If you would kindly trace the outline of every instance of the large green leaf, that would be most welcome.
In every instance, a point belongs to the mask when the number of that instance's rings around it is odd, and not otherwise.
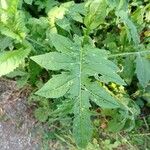
[[[28,55],[30,51],[29,49],[19,49],[21,50],[17,50],[6,52],[0,53],[0,76],[5,75],[9,73],[18,67],[24,60]]]
[[[147,58],[140,56],[142,55],[138,55],[136,59],[136,71],[135,71],[137,75],[137,77],[140,83],[143,87],[146,87],[148,84],[150,80],[150,68],[149,70],[150,66],[150,60],[146,59]]]
[[[73,128],[74,136],[77,143],[80,147],[85,147],[91,138],[92,134],[92,128],[90,120],[90,111],[89,113],[90,102],[89,104],[90,98],[94,102],[99,106],[103,108],[115,108],[119,107],[117,100],[113,97],[103,88],[95,81],[91,81],[89,77],[94,76],[101,76],[106,78],[108,82],[115,82],[122,85],[125,84],[124,82],[116,72],[120,69],[112,62],[107,59],[107,51],[103,50],[89,46],[82,46],[82,40],[78,37],[75,38],[75,42],[70,41],[69,39],[57,34],[50,35],[52,44],[58,52],[52,52],[42,55],[31,57],[32,60],[36,62],[43,67],[47,69],[54,70],[59,70],[63,69],[62,74],[55,75],[39,90],[35,93],[41,96],[48,98],[58,98],[62,96],[68,96],[73,99],[75,104],[74,107],[74,114],[75,116]]]

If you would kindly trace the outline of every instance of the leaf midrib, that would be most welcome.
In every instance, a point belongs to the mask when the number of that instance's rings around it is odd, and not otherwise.
[[[82,86],[82,63],[83,57],[82,59],[83,55],[83,49],[81,46],[80,51],[80,53],[79,58],[80,56],[79,61],[80,61],[79,66],[79,79],[80,77],[79,82],[80,82],[79,85],[79,90],[80,88],[79,95],[79,115],[82,114],[82,97],[81,99],[82,95],[82,88],[81,90]],[[83,130],[85,129],[82,129],[82,126],[80,122],[80,129]],[[81,143],[85,143],[84,142],[81,137]],[[81,115],[80,117],[81,121],[82,121]],[[81,135],[82,138],[84,135]],[[83,133],[81,132],[80,132],[81,134]]]

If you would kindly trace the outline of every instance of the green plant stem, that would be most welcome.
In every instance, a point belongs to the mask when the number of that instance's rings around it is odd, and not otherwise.
[[[136,150],[136,149],[126,138],[126,142],[130,147],[131,149]],[[123,139],[126,137],[123,137],[120,133],[118,135]]]
[[[150,53],[150,51],[148,49],[147,51],[135,52],[128,52],[124,53],[114,54],[109,55],[109,58],[111,58],[120,57],[118,56],[122,57],[130,55],[136,55],[141,54]]]
[[[145,133],[141,134],[133,134],[129,136],[150,136],[150,133]]]
[[[45,48],[46,47],[42,44],[28,37],[26,37],[27,40],[40,46]]]
[[[143,118],[144,122],[147,129],[148,130],[149,130],[149,126],[144,116]]]

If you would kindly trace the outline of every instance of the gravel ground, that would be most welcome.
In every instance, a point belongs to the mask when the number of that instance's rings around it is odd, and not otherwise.
[[[16,85],[14,81],[9,81],[2,79],[0,79],[0,150],[39,150],[39,144],[38,146],[39,141],[36,135],[36,139],[32,136],[32,132],[34,129],[36,125],[35,120],[30,116],[29,112],[30,112],[28,107],[27,106],[26,102],[27,100],[26,96],[27,92],[26,90],[17,90]]]

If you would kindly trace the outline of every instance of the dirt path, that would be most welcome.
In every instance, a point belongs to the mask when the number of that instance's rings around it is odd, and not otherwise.
[[[29,111],[26,104],[27,100],[25,95],[26,94],[21,91],[17,90],[15,82],[11,81],[5,81],[7,80],[0,79],[0,150],[38,150],[40,149],[38,143],[40,142],[36,139],[38,137],[34,138],[32,133],[36,125],[34,119],[29,115]]]

